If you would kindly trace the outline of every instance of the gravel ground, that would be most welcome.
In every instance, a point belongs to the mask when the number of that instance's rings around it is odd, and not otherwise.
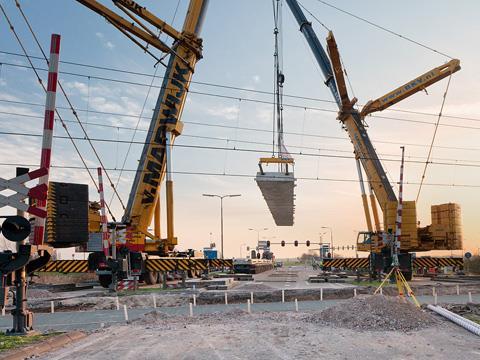
[[[168,315],[158,312],[148,313],[145,318],[133,322],[128,325],[110,327],[93,333],[86,338],[74,344],[44,356],[43,360],[69,360],[73,358],[107,360],[112,359],[183,359],[316,359],[320,358],[337,359],[418,359],[455,360],[480,358],[480,344],[477,337],[450,323],[440,319],[433,321],[430,326],[418,331],[382,331],[356,330],[326,325],[310,321],[312,317],[318,318],[322,313],[283,312],[279,313],[260,313],[248,314],[239,310],[231,312],[190,317]]]
[[[419,330],[430,326],[437,323],[432,315],[397,297],[388,297],[380,295],[363,296],[347,300],[340,304],[313,315],[305,319],[310,322],[353,329],[380,331],[390,330],[395,331],[410,331]]]

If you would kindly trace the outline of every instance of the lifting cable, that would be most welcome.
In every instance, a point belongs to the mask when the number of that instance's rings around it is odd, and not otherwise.
[[[0,8],[10,28],[25,55],[26,58],[30,64],[32,69],[37,77],[37,80],[45,92],[46,94],[47,90],[39,74],[35,68],[24,46],[6,12],[4,8],[0,3]],[[82,156],[78,147],[77,146],[57,108],[55,106],[55,111],[68,137],[71,141],[74,147],[90,177],[90,178],[98,192],[98,186],[90,170],[87,165],[85,160]],[[115,219],[109,207],[107,206],[109,212],[113,219]]]
[[[95,147],[91,141],[82,123],[79,118],[77,113],[73,106],[73,105],[66,93],[60,81],[58,81],[58,85],[66,100],[72,113],[77,121],[83,133],[100,165],[106,176],[109,182],[112,189],[119,200],[119,201],[124,211],[125,210],[125,206],[115,186],[112,181],[110,176],[106,170],[104,165]],[[35,33],[22,9],[20,4],[18,0],[14,0],[18,9],[24,20],[29,30],[41,52],[48,65],[48,59]],[[66,124],[62,123],[62,124],[66,129]],[[110,213],[110,214],[114,220],[114,216]],[[26,51],[24,50],[25,54],[27,55]],[[18,37],[16,38],[20,41]],[[5,17],[6,15],[4,11]]]
[[[425,177],[428,165],[430,161],[431,154],[433,149],[434,143],[436,136],[439,124],[441,119],[444,106],[449,88],[451,80],[452,74],[450,74],[446,88],[446,89],[444,93],[440,110],[435,127],[428,154],[425,164],[418,191],[416,199],[416,203],[418,201],[422,187]]]

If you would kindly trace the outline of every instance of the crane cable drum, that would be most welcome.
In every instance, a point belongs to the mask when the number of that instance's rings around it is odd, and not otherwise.
[[[285,79],[283,72],[282,49],[281,39],[282,29],[282,12],[283,0],[272,0],[274,25],[274,78],[273,125],[272,156],[268,158],[260,158],[259,163],[259,171],[256,176],[255,180],[260,189],[270,211],[277,226],[292,226],[294,222],[294,189],[296,180],[294,176],[294,160],[288,151],[284,142],[283,119],[283,86]],[[277,166],[277,171],[264,171],[264,165],[270,165]]]

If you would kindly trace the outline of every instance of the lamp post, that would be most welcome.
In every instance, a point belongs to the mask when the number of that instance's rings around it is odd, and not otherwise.
[[[258,252],[259,240],[259,235],[261,231],[265,231],[269,229],[267,228],[262,228],[258,229],[250,228],[247,230],[252,231],[258,232],[257,233],[257,250]]]
[[[331,227],[322,226],[321,228],[323,229],[327,229],[330,231],[330,235],[331,251],[331,257],[334,258],[334,254],[333,241],[333,231]]]
[[[241,196],[241,194],[230,194],[226,195],[208,194],[202,194],[203,196],[208,197],[216,197],[220,199],[220,203],[221,207],[220,206],[221,214],[221,259],[225,258],[224,257],[224,236],[223,227],[224,229],[223,220],[223,200],[224,198],[237,197]]]

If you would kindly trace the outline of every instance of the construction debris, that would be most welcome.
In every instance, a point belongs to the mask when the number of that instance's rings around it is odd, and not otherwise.
[[[437,322],[431,315],[417,308],[412,304],[395,297],[387,297],[380,295],[373,296],[365,296],[353,298],[313,315],[307,316],[306,321],[322,324],[347,328],[356,330],[383,331],[416,331],[433,325]]]

